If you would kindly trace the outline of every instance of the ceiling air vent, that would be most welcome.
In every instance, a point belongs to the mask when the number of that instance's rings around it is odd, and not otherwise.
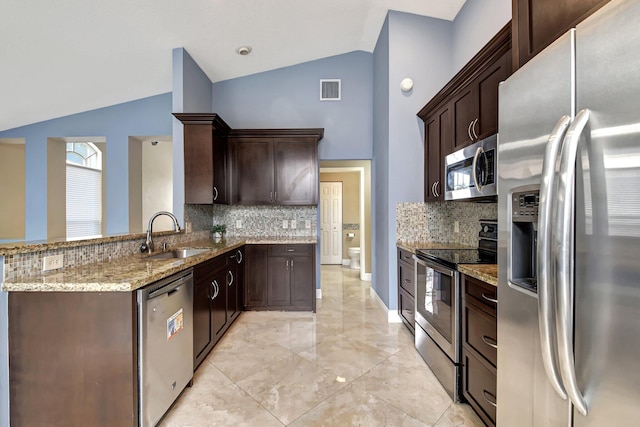
[[[341,100],[341,79],[320,79],[320,101],[337,101]]]

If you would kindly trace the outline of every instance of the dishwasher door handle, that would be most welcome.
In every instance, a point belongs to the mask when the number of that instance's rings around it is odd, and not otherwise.
[[[157,297],[167,294],[170,296],[179,290],[180,287],[193,277],[191,271],[190,273],[171,281],[164,284],[160,284],[156,289],[150,292],[146,298],[146,300],[150,300]]]

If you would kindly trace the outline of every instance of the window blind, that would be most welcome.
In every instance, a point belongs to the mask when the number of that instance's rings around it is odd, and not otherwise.
[[[71,164],[67,164],[66,171],[66,228],[67,238],[81,238],[98,236],[102,234],[102,176],[101,171]]]

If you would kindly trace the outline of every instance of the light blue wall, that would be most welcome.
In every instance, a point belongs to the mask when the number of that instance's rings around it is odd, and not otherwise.
[[[172,52],[173,82],[172,105],[172,112],[205,113],[212,112],[212,98],[211,81],[184,48],[175,48]],[[177,217],[180,223],[184,225],[184,149],[183,126],[174,116],[172,122],[173,148],[173,212]]]
[[[128,233],[128,136],[169,135],[171,130],[171,94],[168,93],[138,100],[29,125],[0,132],[0,138],[26,138],[26,144],[26,240],[39,240],[47,238],[47,187],[46,183],[47,171],[47,137],[70,137],[101,136],[106,137],[107,145],[106,190],[106,234]]]
[[[373,226],[372,239],[372,287],[381,298],[388,306],[390,284],[389,279],[389,265],[387,261],[390,257],[389,246],[391,239],[388,232],[389,220],[389,165],[388,161],[389,157],[389,18],[386,17],[373,54],[374,98],[372,114],[374,123],[373,128],[372,203],[372,222]]]
[[[325,128],[325,135],[319,146],[319,156],[321,160],[347,159],[372,159],[372,54],[357,51],[249,76],[213,83],[213,109],[233,128],[294,128],[298,127]],[[324,78],[338,78],[342,80],[342,101],[319,101],[319,81]]]
[[[397,261],[395,256],[396,246],[396,205],[401,202],[423,201],[423,122],[415,115],[425,103],[443,87],[451,76],[451,66],[452,26],[451,22],[410,14],[392,11],[387,15],[388,34],[380,34],[388,38],[388,47],[378,42],[376,56],[379,48],[388,49],[387,80],[388,126],[386,138],[387,142],[387,157],[382,157],[384,150],[374,155],[377,166],[387,168],[383,173],[376,174],[376,179],[383,179],[386,172],[387,179],[381,191],[386,193],[386,201],[375,210],[382,217],[376,219],[376,258],[382,261],[375,263],[378,269],[375,290],[391,310],[397,309]],[[407,93],[400,91],[400,82],[407,76],[414,81],[414,88]],[[376,140],[385,138],[376,134]],[[376,91],[379,86],[376,79]],[[384,119],[376,117],[376,121]]]
[[[512,0],[467,0],[463,7],[454,20],[453,73],[457,73],[504,25],[512,19]]]

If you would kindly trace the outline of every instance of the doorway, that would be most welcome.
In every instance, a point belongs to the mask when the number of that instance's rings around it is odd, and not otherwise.
[[[342,221],[342,196],[342,182],[320,182],[320,192],[321,196],[320,201],[320,220],[321,224],[320,228],[321,238],[321,264],[343,264],[342,231],[343,226]]]

